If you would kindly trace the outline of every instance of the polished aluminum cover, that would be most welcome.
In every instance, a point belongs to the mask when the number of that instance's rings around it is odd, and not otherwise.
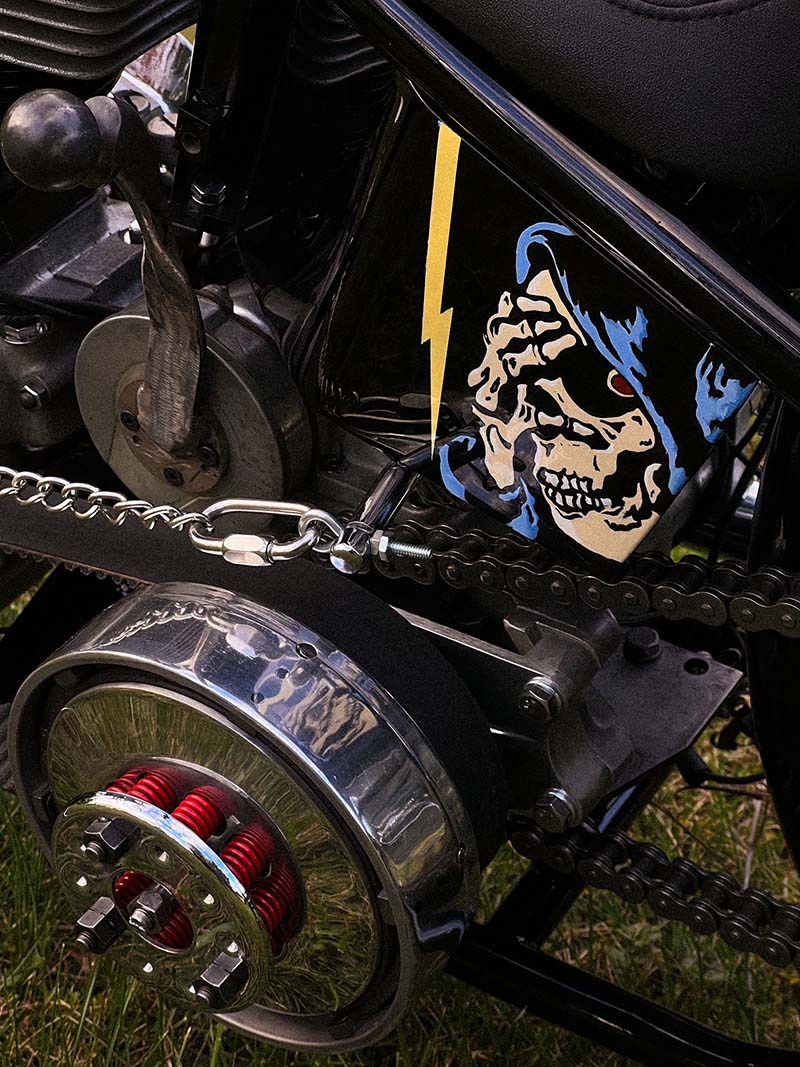
[[[54,76],[78,79],[98,79],[112,76],[152,46],[195,21],[198,9],[197,0],[0,0],[0,60],[48,73]]]
[[[449,776],[406,711],[342,650],[295,620],[229,592],[201,585],[172,584],[150,587],[107,610],[27,680],[14,703],[10,733],[16,788],[28,817],[46,849],[51,847],[65,887],[73,895],[98,872],[64,869],[64,829],[87,794],[108,805],[107,785],[132,766],[173,764],[183,774],[215,775],[260,806],[284,838],[305,888],[305,923],[284,957],[277,959],[265,996],[245,1009],[224,1015],[224,1021],[246,1033],[294,1048],[341,1051],[375,1041],[394,1025],[423,980],[445,961],[469,922],[477,904],[479,868],[472,826]],[[43,786],[54,794],[53,814],[45,814],[34,798]],[[73,901],[77,914],[88,904],[82,897]],[[155,978],[169,962],[155,959]],[[76,849],[67,847],[67,862],[74,863]]]

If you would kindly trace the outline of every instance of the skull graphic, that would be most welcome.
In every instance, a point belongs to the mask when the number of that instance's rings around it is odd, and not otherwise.
[[[565,225],[542,221],[524,230],[517,243],[516,288],[503,293],[486,326],[482,362],[468,374],[475,422],[440,444],[439,463],[443,483],[456,497],[488,506],[514,530],[533,540],[540,535],[540,520],[546,520],[580,547],[611,560],[624,561],[664,513],[686,481],[688,473],[680,461],[678,444],[662,411],[680,430],[680,458],[695,471],[756,384],[745,375],[730,374],[711,345],[697,358],[702,339],[693,330],[679,327],[668,308],[649,303],[647,317],[622,276],[606,267]]]
[[[585,548],[615,560],[624,560],[658,518],[670,479],[669,459],[655,413],[648,410],[635,375],[599,349],[587,316],[581,316],[564,291],[564,280],[553,262],[533,272],[522,290],[501,295],[496,313],[487,322],[484,359],[469,375],[487,471],[501,493],[510,491],[520,480],[536,482],[558,528]],[[647,328],[637,308],[635,319],[641,332]]]

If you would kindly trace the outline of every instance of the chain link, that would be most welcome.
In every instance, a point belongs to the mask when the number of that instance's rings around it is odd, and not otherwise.
[[[792,964],[800,972],[800,907],[781,901],[758,889],[744,888],[730,875],[711,871],[686,858],[670,859],[658,846],[636,841],[623,831],[601,833],[589,821],[583,826],[560,835],[549,835],[531,824],[511,830],[511,843],[521,854],[564,875],[576,875],[589,887],[609,891],[629,904],[646,903],[658,917],[687,926],[696,935],[719,934],[729,946],[740,952],[756,954],[774,967],[784,968]]]
[[[372,560],[379,571],[389,577],[406,577],[424,585],[440,581],[454,588],[507,594],[520,603],[533,602],[566,606],[581,603],[595,609],[609,609],[619,618],[628,621],[652,614],[674,621],[691,620],[717,627],[729,622],[746,632],[769,631],[793,638],[800,637],[800,577],[768,565],[752,573],[741,561],[725,561],[712,565],[694,554],[674,563],[667,555],[651,554],[634,557],[627,573],[615,578],[573,571],[560,564],[543,546],[514,536],[492,536],[478,531],[460,532],[448,524],[428,525],[414,519],[388,530],[389,542],[403,544],[403,554],[379,554]],[[119,527],[131,517],[151,531],[159,522],[176,531],[185,531],[195,548],[237,564],[261,566],[313,552],[324,555],[335,553],[346,529],[340,521],[322,509],[283,501],[236,499],[217,501],[202,511],[186,511],[172,505],[129,499],[119,492],[104,491],[91,484],[0,466],[0,497],[12,497],[22,507],[40,506],[52,514],[71,512],[79,521],[101,517]],[[282,516],[297,519],[297,535],[287,539],[244,533],[216,536],[214,523],[224,515],[254,513],[272,518]],[[407,550],[416,546],[430,549],[430,557]]]
[[[517,603],[534,602],[569,606],[580,602],[594,609],[610,609],[618,618],[628,621],[652,614],[674,621],[691,620],[717,627],[729,621],[746,632],[771,631],[793,638],[800,638],[800,577],[768,565],[752,573],[741,561],[728,560],[712,565],[700,556],[688,555],[676,563],[663,553],[634,556],[626,573],[616,578],[605,578],[586,572],[572,571],[562,565],[541,545],[510,536],[493,537],[478,531],[460,532],[447,524],[429,525],[413,519],[391,529],[392,538],[432,549],[430,560],[392,557],[373,561],[380,572],[389,577],[405,577],[425,585],[440,580],[454,588],[509,594]]]
[[[187,511],[169,504],[156,505],[144,500],[132,500],[117,492],[105,491],[91,484],[0,466],[0,498],[11,497],[22,507],[40,506],[52,514],[70,512],[77,520],[91,520],[101,516],[115,526],[121,526],[132,518],[151,530],[160,523],[173,530],[186,532],[195,548],[202,552],[219,555],[231,563],[260,566],[299,556],[308,551],[330,552],[343,531],[343,525],[325,511],[304,505],[278,501],[235,499],[215,502],[202,511]],[[255,514],[272,517],[289,516],[298,519],[298,535],[287,540],[252,534],[229,534],[223,537],[215,537],[215,521],[227,514]]]

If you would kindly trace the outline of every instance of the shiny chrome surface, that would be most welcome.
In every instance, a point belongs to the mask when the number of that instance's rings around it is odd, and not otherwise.
[[[346,654],[295,621],[231,593],[205,586],[171,584],[152,587],[113,606],[33,674],[18,693],[11,730],[18,790],[26,798],[26,771],[18,756],[26,718],[47,704],[75,704],[57,689],[90,669],[81,686],[91,685],[93,671],[123,669],[129,679],[110,685],[85,723],[69,713],[56,718],[47,758],[60,805],[72,790],[101,787],[144,755],[201,768],[207,766],[261,804],[284,834],[305,884],[307,913],[303,931],[275,967],[268,993],[259,1004],[221,1017],[230,1025],[280,1044],[322,1050],[345,1050],[373,1041],[392,1028],[425,976],[441,965],[466,928],[476,905],[479,870],[471,826],[448,776],[409,717],[378,683],[365,675]],[[30,821],[37,825],[35,810],[27,804]],[[328,979],[331,995],[320,992]]]
[[[104,788],[132,766],[145,769],[168,768],[170,778],[186,790],[205,784],[215,784],[231,803],[225,814],[244,826],[254,819],[266,824],[292,859],[306,887],[306,922],[273,971],[269,985],[261,987],[261,1003],[273,1010],[317,1013],[335,1009],[340,1000],[353,1000],[367,987],[375,969],[379,943],[372,905],[360,862],[342,846],[338,833],[317,805],[307,799],[285,772],[247,737],[235,730],[202,704],[156,687],[117,684],[92,688],[72,699],[56,720],[48,738],[48,770],[58,808],[66,807],[75,796]],[[130,852],[118,860],[116,869],[138,869]],[[198,888],[195,903],[214,890]],[[157,877],[149,869],[144,872],[171,885],[164,871]],[[143,753],[159,753],[158,758],[142,759]],[[58,864],[58,842],[53,840],[53,851]],[[202,765],[213,762],[214,774]],[[181,889],[174,887],[182,903]]]
[[[112,897],[115,879],[126,869],[146,874],[155,882],[170,887],[191,920],[194,938],[185,952],[166,948],[130,926],[105,952],[138,978],[184,1004],[201,1009],[206,1005],[196,997],[195,982],[216,957],[234,943],[247,962],[248,980],[231,1007],[245,1007],[268,989],[271,966],[270,944],[260,920],[245,891],[214,850],[189,829],[157,807],[131,797],[101,792],[69,804],[59,817],[53,832],[53,853],[58,878],[76,917],[101,896]],[[116,864],[106,864],[88,854],[82,843],[84,829],[99,817],[121,818],[138,830],[134,844]]]

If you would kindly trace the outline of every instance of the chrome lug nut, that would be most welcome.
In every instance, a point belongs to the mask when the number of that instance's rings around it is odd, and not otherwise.
[[[221,952],[195,983],[195,995],[209,1007],[216,1010],[228,1006],[244,987],[248,977],[248,969],[246,961],[241,955],[231,955]]]
[[[125,927],[124,918],[111,897],[100,897],[77,921],[75,928],[76,943],[88,951],[98,954],[105,952],[117,939]]]
[[[99,861],[105,863],[113,862],[127,852],[136,838],[136,831],[123,820],[115,819],[98,818],[85,829],[83,835],[83,843],[85,850],[90,856]]]
[[[146,935],[156,933],[161,930],[173,915],[178,903],[168,889],[157,884],[153,884],[139,894],[134,900],[128,921],[139,932]]]
[[[563,789],[559,788],[551,788],[541,795],[534,806],[533,813],[534,820],[539,827],[549,833],[559,833],[578,824],[582,816],[580,807],[572,796]]]
[[[555,685],[548,677],[541,676],[529,680],[523,688],[520,700],[520,710],[524,713],[535,723],[539,725],[545,725],[551,722],[560,712],[562,708],[562,697]]]

